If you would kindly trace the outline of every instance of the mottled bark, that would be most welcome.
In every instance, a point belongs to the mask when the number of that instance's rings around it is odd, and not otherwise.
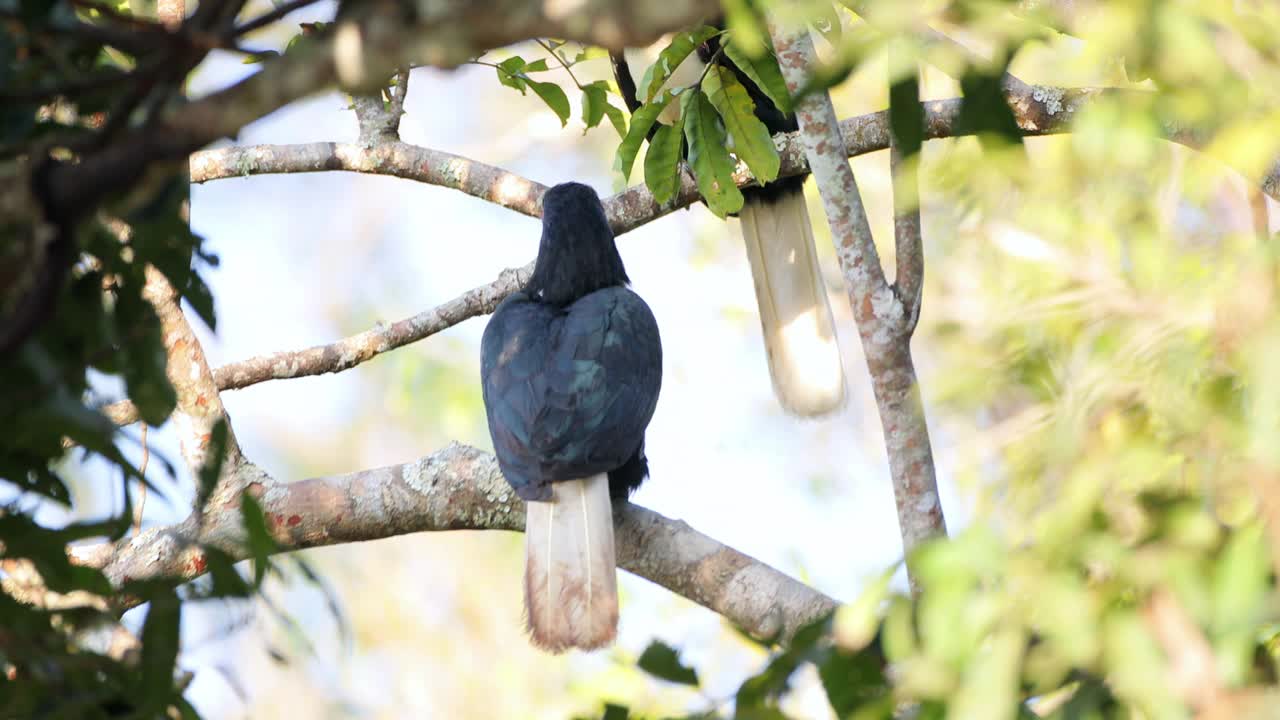
[[[822,199],[862,344],[879,412],[894,489],[904,550],[909,553],[921,541],[947,533],[938,492],[929,436],[909,347],[914,317],[885,278],[830,96],[824,91],[807,95],[796,107],[800,140]],[[807,29],[794,32],[773,26],[771,33],[785,81],[793,93],[805,85],[817,59]],[[887,116],[882,126],[888,141]]]
[[[403,107],[408,88],[409,73],[406,69],[395,73],[394,82],[388,89],[389,97],[384,100],[382,87],[372,94],[352,96],[353,109],[356,115],[359,128],[359,144],[369,148],[385,143],[398,141],[400,123],[404,112]]]
[[[455,442],[444,449],[405,464],[289,483],[280,482],[252,468],[236,482],[258,498],[280,551],[371,540],[417,532],[461,530],[524,530],[524,505],[505,482],[492,455]],[[700,533],[685,524],[631,503],[620,503],[615,514],[619,566],[712,610],[758,637],[791,636],[798,627],[837,607],[834,600],[765,564]],[[237,558],[247,558],[238,504],[209,504],[202,515],[178,525],[152,529],[117,543],[74,549],[74,561],[102,569],[112,583],[162,577],[187,582],[206,571],[201,545],[217,547]],[[511,577],[512,588],[518,588],[520,577]]]
[[[208,461],[207,452],[215,426],[226,417],[219,393],[202,349],[181,309],[176,291],[162,273],[152,267],[147,267],[143,296],[155,309],[160,320],[164,347],[167,355],[166,374],[177,395],[177,405],[173,418],[179,429],[179,440],[184,459],[193,473],[198,474]],[[240,460],[238,444],[228,422],[226,450],[226,457],[232,464]]]

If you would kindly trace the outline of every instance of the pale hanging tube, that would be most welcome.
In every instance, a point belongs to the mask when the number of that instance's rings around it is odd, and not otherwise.
[[[817,260],[813,234],[802,189],[797,187],[769,196],[748,196],[740,215],[742,232],[753,277],[771,378],[776,396],[785,410],[797,416],[816,417],[839,411],[845,404],[846,384],[831,311]]]

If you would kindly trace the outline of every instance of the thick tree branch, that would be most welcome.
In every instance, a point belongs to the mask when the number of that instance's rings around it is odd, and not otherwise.
[[[192,183],[202,183],[212,180],[262,174],[279,174],[342,171],[394,176],[453,189],[529,216],[539,216],[541,196],[546,186],[500,168],[446,152],[415,146],[392,139],[373,145],[322,142],[292,145],[235,146],[202,151],[192,154],[190,163]]]
[[[81,208],[91,208],[111,189],[132,185],[152,165],[181,162],[188,154],[222,137],[233,136],[245,125],[289,103],[336,84],[354,93],[368,92],[397,68],[420,64],[452,67],[483,51],[535,37],[556,37],[610,48],[645,45],[667,33],[693,24],[718,11],[719,3],[712,0],[687,0],[683,2],[639,3],[611,0],[574,4],[502,0],[481,3],[464,0],[443,0],[432,3],[409,4],[388,2],[351,4],[353,16],[336,22],[332,30],[282,56],[264,63],[261,71],[232,86],[170,112],[159,124],[134,130],[101,151],[81,157],[77,163],[52,165],[44,182],[43,199],[50,216],[74,218]]]
[[[237,504],[245,478],[262,473],[241,452],[202,348],[180,306],[177,292],[161,272],[148,265],[142,296],[154,306],[160,320],[167,360],[166,373],[177,394],[177,406],[171,417],[177,429],[183,457],[198,485],[205,466],[217,460],[209,454],[216,447],[212,441],[220,424],[225,424],[225,440],[220,471],[211,488],[199,488],[203,493],[197,500],[202,505],[223,507]]]
[[[877,253],[829,94],[825,91],[810,94],[796,106],[800,140],[819,189],[856,320],[880,416],[895,494],[904,549],[908,554],[919,542],[946,533],[928,432],[909,346],[913,319],[896,292],[888,285]],[[783,75],[792,94],[805,85],[816,61],[812,40],[805,27],[794,33],[775,26],[770,30]]]
[[[378,539],[415,532],[461,530],[524,530],[524,506],[505,482],[492,455],[455,442],[440,451],[406,464],[290,483],[279,482],[253,468],[238,482],[258,499],[281,551]],[[714,611],[757,637],[769,637],[780,631],[786,639],[800,626],[837,606],[834,600],[767,565],[694,530],[685,523],[629,503],[621,503],[615,513],[619,566]],[[75,561],[101,569],[114,585],[145,578],[195,579],[206,571],[201,545],[214,546],[241,560],[246,557],[242,522],[237,503],[209,503],[202,516],[175,526],[153,529],[117,543],[74,549]]]

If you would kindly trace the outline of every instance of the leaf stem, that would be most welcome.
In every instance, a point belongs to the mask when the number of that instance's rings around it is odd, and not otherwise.
[[[723,41],[707,63],[702,72],[695,86],[701,91],[701,86],[710,69],[715,65],[717,60],[720,58],[724,51]]]
[[[534,38],[535,42],[539,44],[542,48],[552,55],[561,67],[565,69],[571,79],[580,90],[584,89],[582,85],[578,80],[572,71],[569,64],[562,58],[556,50],[543,40],[539,38]]]

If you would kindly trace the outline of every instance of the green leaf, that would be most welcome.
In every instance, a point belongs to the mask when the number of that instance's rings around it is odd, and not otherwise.
[[[793,653],[803,655],[817,646],[818,642],[829,634],[832,626],[835,610],[825,613],[797,629],[788,650]]]
[[[201,717],[193,705],[185,697],[178,697],[174,703],[179,712],[181,720],[201,720]]]
[[[38,467],[28,468],[22,466],[27,463],[21,462],[10,463],[0,458],[0,478],[24,491],[36,493],[69,507],[71,502],[71,497],[69,488],[59,475],[46,467]]]
[[[885,673],[886,663],[876,648],[872,647],[856,653],[848,653],[832,649],[818,664],[819,675],[829,702],[837,717],[848,717],[855,711],[868,706],[881,706],[888,710],[880,717],[891,717],[893,706],[891,688]]]
[[[150,426],[157,427],[165,423],[177,405],[177,395],[166,374],[167,357],[162,341],[160,322],[153,307],[136,295],[137,289],[122,288],[116,308],[119,330],[123,336],[132,330],[133,340],[122,344],[124,358],[121,370],[129,397],[138,409],[140,418]]]
[[[948,717],[965,718],[1012,718],[1019,703],[1017,694],[1020,667],[1025,645],[1025,639],[1020,628],[1000,628],[983,641],[979,659],[969,664],[964,673],[963,685],[948,698]]]
[[[220,476],[225,459],[228,443],[228,427],[225,419],[219,419],[211,431],[204,464],[200,469],[199,476],[199,486],[197,490],[196,509],[202,508],[212,492]]]
[[[1231,535],[1212,573],[1213,616],[1211,628],[1218,670],[1226,683],[1233,686],[1245,684],[1250,669],[1258,624],[1266,615],[1265,609],[1270,585],[1268,578],[1271,572],[1261,525],[1255,523],[1242,527]]]
[[[267,60],[280,56],[280,52],[273,50],[264,50],[260,51],[254,51],[247,53],[242,60],[242,64],[259,64]]]
[[[882,633],[884,653],[892,661],[901,661],[920,651],[912,604],[907,599],[900,597],[893,597],[886,612]]]
[[[270,562],[270,556],[279,548],[267,527],[265,516],[259,502],[250,494],[246,492],[241,494],[241,512],[246,534],[247,548],[254,564],[254,585],[260,586]]]
[[[561,87],[557,84],[549,82],[537,82],[527,79],[527,83],[544,102],[550,108],[556,113],[562,123],[562,127],[566,125],[571,113],[569,100]]]
[[[641,144],[648,135],[650,129],[657,118],[676,95],[675,91],[667,90],[653,101],[642,106],[632,114],[630,127],[618,148],[615,158],[615,167],[621,174],[624,181],[629,181],[630,174]]]
[[[66,554],[66,545],[77,540],[104,535],[112,535],[116,529],[112,521],[74,524],[62,529],[50,529],[39,525],[29,516],[21,513],[12,512],[0,514],[0,538],[4,539],[6,557],[29,559],[39,573],[48,590],[64,593],[81,590],[103,595],[111,594],[111,586],[101,572],[93,568],[71,563]]]
[[[637,664],[640,669],[653,676],[670,682],[693,686],[697,686],[699,682],[696,671],[680,662],[679,655],[675,649],[657,640],[653,640],[641,655]]]
[[[658,204],[665,204],[674,197],[679,186],[680,168],[680,158],[683,135],[682,123],[675,126],[661,126],[651,140],[644,164],[645,182]]]
[[[668,46],[662,50],[654,64],[647,70],[642,81],[642,88],[637,89],[642,93],[644,102],[649,102],[656,96],[673,73],[697,47],[722,32],[713,27],[703,26],[695,30],[677,34]]]
[[[185,287],[181,287],[181,296],[187,301],[191,308],[210,330],[216,330],[216,316],[212,292],[203,278],[192,268]]]
[[[609,54],[607,50],[603,48],[594,46],[586,46],[576,54],[569,64],[576,65],[582,62],[595,59],[608,58]]]
[[[209,593],[210,597],[228,597],[245,598],[253,595],[253,589],[235,568],[235,561],[231,556],[222,551],[212,547],[205,547],[203,550],[205,567],[211,579],[211,589]]]
[[[762,705],[758,706],[740,707],[735,709],[734,720],[789,720],[789,717],[778,707],[771,705]]]
[[[829,2],[820,2],[814,8],[814,15],[810,24],[822,35],[824,39],[835,47],[839,47],[843,36],[841,21],[836,6]]]
[[[703,92],[695,90],[686,93],[681,102],[685,135],[688,146],[688,161],[696,177],[699,190],[711,211],[721,218],[741,210],[744,200],[733,179],[733,172],[736,165],[726,149],[727,137],[714,108]]]
[[[785,652],[778,655],[758,674],[749,678],[742,683],[735,697],[735,701],[739,711],[766,707],[770,705],[771,700],[783,694],[788,688],[790,679],[800,665],[800,659],[795,653]]]
[[[528,80],[521,73],[527,62],[520,56],[514,56],[497,64],[495,71],[501,84],[515,89],[524,94]]]
[[[963,101],[957,120],[957,134],[976,134],[984,145],[997,138],[1008,144],[1022,145],[1022,135],[1016,119],[1004,96],[1003,79],[1009,57],[1007,50],[1003,61],[989,68],[971,67],[960,79],[963,96]]]
[[[735,34],[722,46],[727,57],[740,70],[783,112],[788,114],[792,112],[792,100],[775,57],[767,47],[762,47],[757,54],[753,55],[742,47],[743,41]]]
[[[756,179],[763,183],[776,179],[780,168],[780,159],[768,129],[755,115],[755,105],[744,86],[738,81],[731,69],[717,65],[708,70],[703,87],[712,104],[719,113],[732,140],[734,152],[748,165]]]
[[[628,720],[629,716],[629,708],[625,706],[610,703],[606,703],[602,717],[602,720]]]
[[[725,14],[729,35],[741,42],[741,46],[751,57],[758,57],[767,52],[769,39],[761,18],[752,6],[750,0],[724,0],[722,4]]]
[[[891,84],[889,96],[889,116],[891,128],[898,147],[904,158],[910,158],[920,152],[924,138],[924,108],[920,102],[918,76],[913,62],[910,70]],[[895,53],[895,48],[891,46],[891,53]]]
[[[608,102],[604,103],[604,111],[620,138],[625,138],[627,134],[627,125],[625,117],[622,111]]]
[[[596,127],[602,120],[609,105],[607,99],[608,85],[603,81],[597,81],[582,87],[582,114],[584,125],[584,136],[588,129]]]
[[[521,70],[524,73],[549,71],[549,67],[546,58],[540,58],[523,66]]]
[[[141,634],[140,688],[142,697],[138,699],[148,707],[156,708],[164,706],[174,693],[174,670],[179,647],[181,612],[181,603],[173,589],[155,593],[150,600],[150,605]]]

